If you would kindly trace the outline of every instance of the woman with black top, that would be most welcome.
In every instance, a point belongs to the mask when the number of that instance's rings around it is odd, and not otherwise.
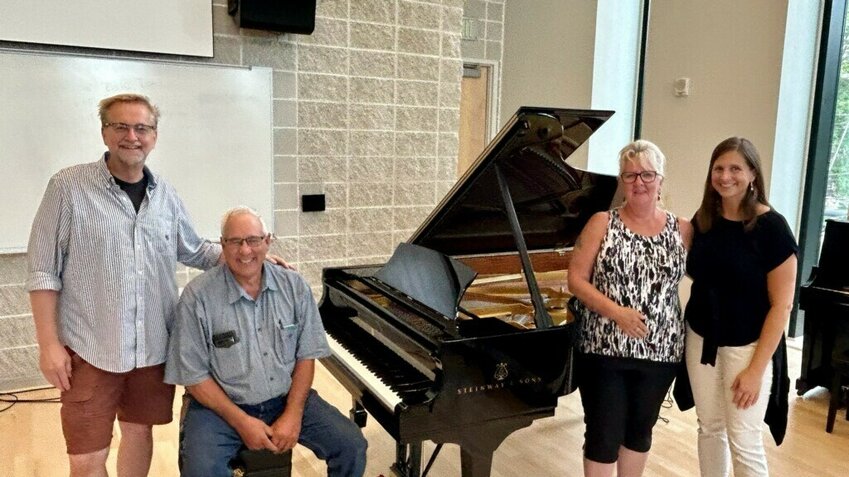
[[[657,420],[660,407],[683,357],[685,327],[679,301],[678,286],[684,275],[686,251],[693,233],[688,219],[678,217],[658,206],[665,159],[658,147],[648,141],[637,140],[620,151],[620,184],[625,196],[624,206],[593,215],[581,233],[572,256],[568,278],[569,288],[578,299],[577,310],[581,318],[578,344],[579,354],[578,363],[579,385],[586,427],[584,449],[584,474],[588,477],[605,477],[617,474],[621,477],[633,477],[642,475],[651,445],[653,427]]]
[[[687,273],[693,279],[691,295],[684,314],[687,322],[686,361],[699,423],[698,446],[701,473],[702,477],[729,476],[729,462],[733,463],[734,477],[769,476],[762,438],[762,424],[770,402],[784,402],[784,416],[774,416],[786,423],[787,386],[781,386],[783,393],[771,393],[779,367],[772,363],[777,350],[783,351],[783,335],[793,303],[798,247],[784,217],[772,209],[766,198],[759,156],[753,144],[745,138],[732,137],[718,144],[712,154],[702,203],[694,218],[694,239],[687,261]]]

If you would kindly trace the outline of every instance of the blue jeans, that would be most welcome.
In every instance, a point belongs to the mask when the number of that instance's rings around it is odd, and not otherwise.
[[[319,458],[326,461],[328,466],[328,477],[361,477],[365,470],[367,442],[359,428],[336,409],[320,397],[315,390],[311,389],[305,404],[301,431],[298,442],[308,448]],[[231,477],[232,473],[229,463],[237,454],[243,443],[237,432],[216,413],[191,398],[180,432],[180,460],[182,477]],[[272,399],[255,405],[239,405],[245,412],[271,425],[282,413],[285,406],[284,397]]]

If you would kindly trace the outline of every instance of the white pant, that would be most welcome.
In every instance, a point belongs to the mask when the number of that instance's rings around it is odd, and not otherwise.
[[[729,475],[729,460],[733,461],[734,477],[769,477],[763,442],[763,422],[769,397],[772,379],[772,364],[768,365],[764,375],[761,390],[757,402],[747,409],[738,409],[734,402],[731,387],[737,375],[749,365],[757,343],[736,347],[718,347],[715,367],[700,364],[704,339],[687,327],[686,361],[695,403],[699,426],[698,433],[698,446],[701,477],[725,477]]]

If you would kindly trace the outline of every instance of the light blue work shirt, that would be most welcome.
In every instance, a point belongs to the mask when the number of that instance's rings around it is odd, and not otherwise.
[[[216,266],[191,281],[184,290],[179,300],[166,363],[165,382],[189,387],[212,377],[235,404],[256,404],[287,394],[291,386],[293,369],[297,361],[329,356],[330,352],[318,310],[307,282],[296,272],[264,262],[260,292],[256,300],[247,294],[237,282],[226,264]]]

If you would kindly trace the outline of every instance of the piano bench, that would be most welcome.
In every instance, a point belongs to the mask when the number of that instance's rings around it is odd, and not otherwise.
[[[837,411],[844,399],[843,384],[845,380],[849,381],[849,350],[844,350],[843,352],[835,353],[832,358],[832,366],[834,373],[832,385],[830,391],[830,400],[827,417],[826,432],[831,433],[833,429]],[[849,406],[847,406],[846,420],[849,420]]]
[[[280,454],[275,454],[267,450],[251,450],[243,448],[231,462],[231,466],[233,469],[233,477],[291,477],[291,466],[292,454],[291,450]]]

